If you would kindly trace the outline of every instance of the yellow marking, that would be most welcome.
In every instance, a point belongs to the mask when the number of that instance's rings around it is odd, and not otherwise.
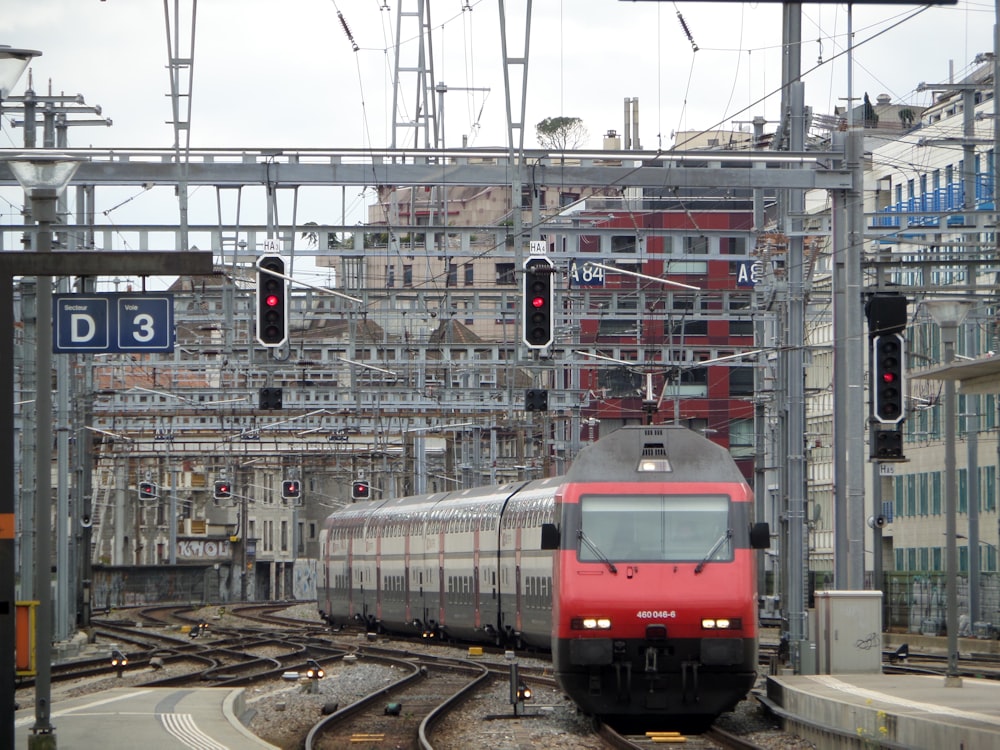
[[[0,515],[0,539],[15,539],[15,515],[12,513],[4,513]]]

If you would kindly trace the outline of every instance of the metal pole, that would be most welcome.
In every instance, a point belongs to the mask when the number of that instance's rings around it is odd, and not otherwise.
[[[846,247],[845,281],[846,293],[844,319],[845,326],[844,335],[837,334],[837,344],[846,353],[847,401],[835,405],[836,417],[845,430],[845,445],[846,453],[844,482],[846,486],[848,548],[849,552],[847,585],[853,590],[863,590],[865,586],[865,483],[864,474],[865,448],[864,437],[866,421],[865,416],[864,353],[866,348],[862,310],[862,255],[864,240],[864,218],[863,195],[864,176],[863,161],[863,130],[856,128],[848,131],[846,143],[846,165],[852,176],[852,186],[847,192],[846,216],[848,228],[848,243]]]
[[[968,544],[969,572],[968,576],[969,594],[969,611],[970,625],[974,628],[975,624],[981,620],[980,573],[980,522],[979,515],[981,491],[979,478],[978,441],[980,400],[979,396],[969,394],[966,398],[967,485],[968,529]]]
[[[33,750],[50,750],[56,747],[55,731],[50,722],[52,599],[51,587],[52,421],[51,366],[52,342],[52,276],[39,276],[37,280],[37,324],[35,353],[37,376],[36,411],[36,505],[35,520],[37,535],[35,547],[36,595],[38,602],[36,628],[36,646],[37,672],[35,686],[35,723],[32,727],[28,746]],[[43,253],[52,251],[52,229],[58,192],[51,189],[34,189],[31,194],[33,209],[38,226],[37,251]]]
[[[177,565],[177,541],[178,529],[177,506],[177,493],[179,477],[179,468],[171,460],[171,455],[168,449],[167,455],[168,469],[171,479],[168,514],[168,536],[169,542],[168,561],[171,566]]]
[[[958,488],[956,466],[956,426],[955,381],[947,378],[944,382],[944,412],[946,531],[946,618],[948,660],[945,687],[962,687],[962,680],[958,673],[958,614],[957,591],[957,533],[956,524]],[[957,326],[953,324],[941,325],[941,333],[944,345],[944,360],[946,365],[954,361]]]
[[[880,615],[880,632],[885,632],[885,603],[886,599],[883,586],[882,544],[883,540],[882,527],[878,524],[878,519],[881,514],[883,491],[882,483],[884,479],[881,474],[883,462],[876,460],[871,463],[873,521],[872,525],[872,548],[873,552],[872,583],[871,590],[876,591],[883,591],[882,601],[883,605]]]
[[[833,382],[834,399],[833,404],[834,477],[833,490],[834,561],[834,585],[841,590],[849,588],[848,505],[847,459],[848,431],[845,418],[849,395],[848,358],[845,343],[847,336],[847,307],[851,300],[848,290],[847,249],[849,243],[848,222],[849,200],[846,190],[831,191],[832,202],[833,290],[834,339]],[[847,150],[843,133],[833,133],[833,148]]]
[[[0,492],[0,588],[0,643],[7,644],[0,651],[0,746],[13,747],[15,740],[14,721],[15,671],[14,650],[11,645],[15,642],[15,512],[14,431],[8,427],[0,430],[0,475],[7,476],[6,489]],[[14,424],[14,347],[13,278],[6,274],[3,280],[7,293],[0,302],[0,424],[10,426]]]

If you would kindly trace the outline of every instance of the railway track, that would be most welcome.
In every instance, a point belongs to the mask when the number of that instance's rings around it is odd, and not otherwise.
[[[460,660],[422,658],[414,661],[391,660],[407,673],[396,682],[334,713],[322,720],[308,733],[305,743],[306,750],[341,750],[346,747],[368,744],[407,750],[433,747],[428,737],[430,729],[438,718],[482,682],[490,678],[490,671],[481,664]]]
[[[551,678],[551,667],[537,654],[515,654],[498,649],[485,649],[482,658],[454,658],[455,645],[405,642],[361,631],[332,632],[311,622],[282,615],[287,603],[232,605],[223,610],[158,607],[131,610],[97,623],[98,636],[127,650],[129,664],[118,674],[106,658],[88,659],[55,667],[54,678],[70,695],[117,687],[249,686],[248,696],[261,696],[251,713],[261,713],[253,730],[280,747],[302,747],[308,734],[314,733],[315,748],[365,746],[350,739],[379,740],[376,746],[447,750],[459,747],[561,747],[558,737],[569,738],[581,750],[650,747],[653,740],[642,735],[600,736],[582,721],[565,718],[572,707]],[[514,708],[508,700],[509,660],[519,661],[519,676],[544,698]],[[753,747],[707,734],[686,736],[686,748]],[[382,665],[382,677],[361,678],[375,688],[345,697],[345,684],[375,665]],[[330,678],[310,697],[310,683],[300,677],[312,660],[324,666]],[[16,696],[23,706],[30,700],[30,685]],[[562,717],[567,730],[554,730],[553,715]],[[388,704],[399,704],[399,714],[384,712]]]

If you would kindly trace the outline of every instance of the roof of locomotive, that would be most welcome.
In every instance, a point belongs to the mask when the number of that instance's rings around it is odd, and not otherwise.
[[[373,515],[392,514],[409,511],[428,512],[433,509],[454,509],[487,501],[504,502],[509,498],[525,498],[537,492],[544,494],[551,493],[564,482],[606,482],[610,481],[647,482],[745,482],[744,478],[727,450],[696,432],[682,426],[668,425],[622,427],[580,450],[566,475],[505,484],[398,498],[363,501],[347,506],[331,515],[345,521],[350,518],[367,518]],[[667,459],[670,470],[638,472],[639,461],[644,458]]]
[[[622,427],[581,450],[566,475],[566,480],[573,482],[598,482],[615,481],[684,482],[707,481],[744,483],[745,479],[727,449],[713,442],[701,434],[679,425],[644,425]],[[669,470],[638,472],[639,461],[644,458],[667,460]]]

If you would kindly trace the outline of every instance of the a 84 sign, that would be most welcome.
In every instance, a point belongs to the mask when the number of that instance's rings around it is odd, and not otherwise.
[[[104,294],[83,295],[77,294],[53,295],[53,352],[58,353],[141,352],[172,352],[174,347],[173,295],[168,293],[152,295],[108,293]]]

